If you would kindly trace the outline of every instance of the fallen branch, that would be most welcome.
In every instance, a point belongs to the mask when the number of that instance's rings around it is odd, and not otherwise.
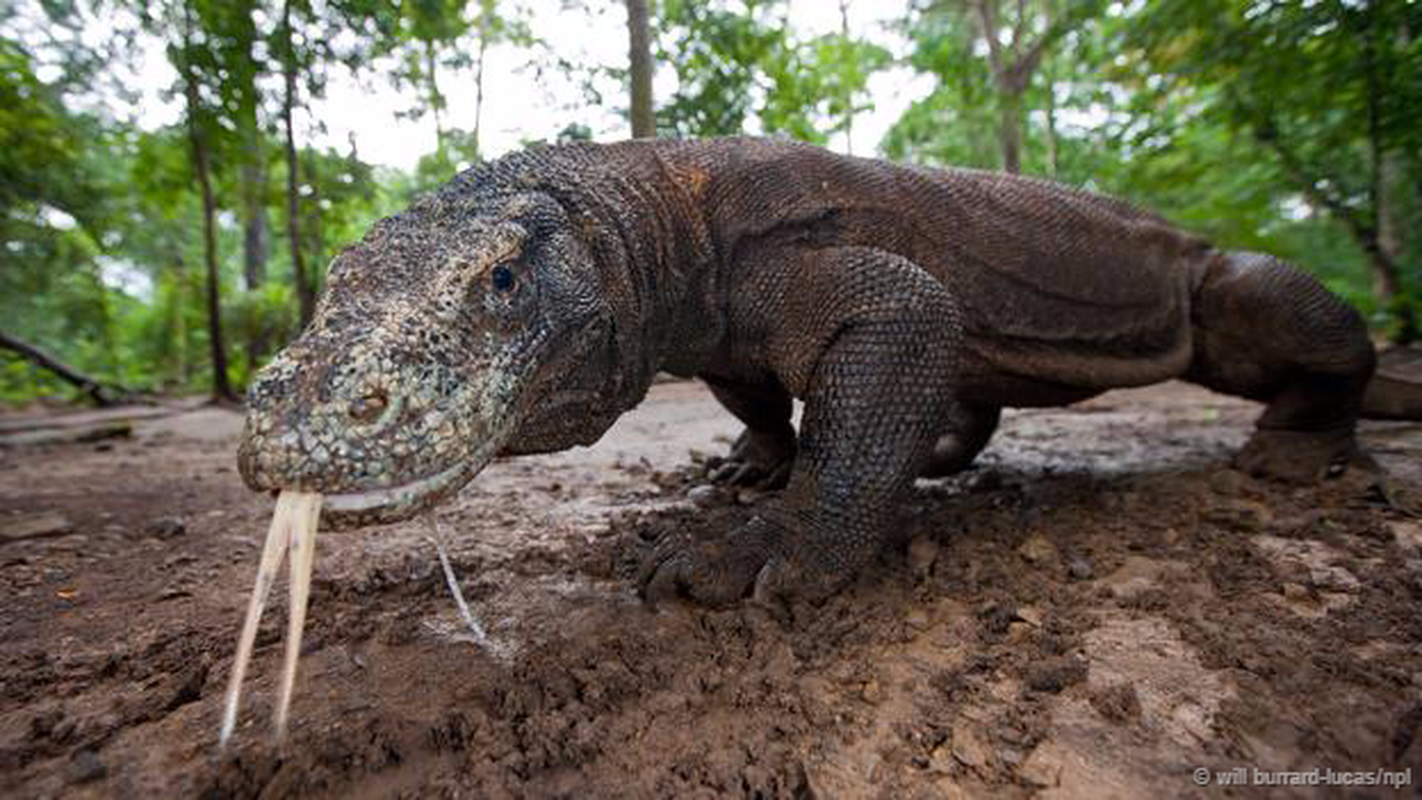
[[[81,372],[59,361],[36,346],[0,332],[0,347],[16,353],[29,361],[59,377],[77,388],[92,399],[96,405],[107,406],[133,397],[134,393],[122,386],[105,382]]]

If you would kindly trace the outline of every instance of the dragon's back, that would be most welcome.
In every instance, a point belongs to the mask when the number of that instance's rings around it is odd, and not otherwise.
[[[1121,200],[1041,180],[967,169],[935,169],[840,155],[800,143],[762,139],[723,139],[658,144],[656,152],[674,179],[686,185],[705,214],[725,269],[736,270],[738,252],[770,239],[812,247],[850,245],[878,247],[909,258],[949,287],[965,312],[968,357],[981,369],[1085,388],[1150,383],[1179,372],[1189,357],[1188,300],[1210,246]]]

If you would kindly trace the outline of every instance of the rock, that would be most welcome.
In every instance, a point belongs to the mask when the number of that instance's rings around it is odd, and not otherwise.
[[[1027,669],[1026,684],[1031,690],[1055,693],[1084,680],[1087,675],[1087,665],[1076,659],[1064,656],[1045,659],[1034,664]]]
[[[862,699],[866,702],[876,705],[882,702],[884,698],[882,687],[877,680],[869,679],[863,686],[861,692]]]
[[[173,675],[160,690],[165,697],[161,704],[165,712],[171,712],[200,698],[209,673],[209,665],[204,661],[191,666],[182,673]]]
[[[1091,561],[1087,557],[1077,554],[1069,558],[1067,564],[1068,576],[1074,580],[1091,580],[1094,576],[1094,568]]]
[[[908,565],[915,580],[920,581],[926,579],[939,554],[940,546],[936,539],[929,536],[920,535],[914,537],[908,545],[907,558]]]
[[[85,748],[75,753],[66,771],[69,781],[76,783],[86,783],[105,777],[108,772],[107,768],[93,749]]]
[[[1105,718],[1115,723],[1121,724],[1138,719],[1141,713],[1141,705],[1139,697],[1134,687],[1128,683],[1117,683],[1092,692],[1089,698],[1093,708]]]
[[[736,500],[739,505],[753,505],[763,499],[765,493],[751,489],[743,489],[736,494]]]
[[[1236,500],[1210,509],[1203,516],[1205,520],[1225,528],[1243,533],[1256,533],[1264,530],[1274,522],[1274,516],[1272,510],[1264,504],[1256,501]]]
[[[1037,787],[1053,787],[1059,785],[1061,776],[1064,766],[1060,758],[1048,744],[1035,749],[1018,770],[1018,775],[1026,782]]]
[[[977,616],[987,631],[994,634],[1002,634],[1008,632],[1009,628],[1015,617],[1015,612],[1010,608],[989,599],[978,608]]]
[[[906,613],[904,620],[907,627],[916,632],[922,631],[929,627],[931,621],[927,612],[922,609],[914,608]]]
[[[1418,550],[1422,550],[1422,524],[1414,521],[1396,521],[1387,523],[1389,529],[1397,543],[1401,546]]]
[[[185,535],[187,532],[184,520],[178,516],[164,516],[151,521],[144,530],[147,534],[163,540],[173,539]]]
[[[1015,639],[1021,639],[1031,634],[1034,629],[1030,624],[1023,622],[1017,621],[1009,624],[1007,631],[1009,637]]]
[[[0,528],[0,541],[16,541],[56,537],[72,533],[74,529],[73,524],[63,515],[51,511],[41,513],[24,515],[6,520]]]
[[[1017,548],[1017,552],[1028,562],[1040,567],[1049,567],[1057,563],[1061,557],[1055,544],[1039,533],[1032,535]]]
[[[1238,494],[1243,484],[1243,475],[1238,471],[1230,469],[1216,472],[1209,479],[1210,488],[1217,494],[1224,496],[1232,496]]]
[[[1031,606],[1022,606],[1017,609],[1016,614],[1017,619],[1018,619],[1034,628],[1041,628],[1044,618],[1041,610]]]
[[[951,747],[940,745],[931,752],[929,760],[929,769],[935,772],[946,774],[951,774],[958,768],[957,761],[952,752]]]
[[[988,756],[987,748],[975,728],[965,723],[958,723],[953,727],[952,746],[952,754],[957,761],[966,766],[977,768],[983,767],[987,764]]]
[[[718,487],[710,485],[700,485],[692,488],[687,492],[687,498],[697,506],[704,507],[715,505],[721,501],[721,492]]]
[[[1140,556],[1131,555],[1127,557],[1120,567],[1099,581],[1117,599],[1130,600],[1158,587],[1164,574],[1167,570],[1167,564]]]
[[[33,740],[43,740],[51,737],[53,731],[65,718],[64,713],[58,709],[50,709],[33,717],[30,721],[30,731],[29,738]]]

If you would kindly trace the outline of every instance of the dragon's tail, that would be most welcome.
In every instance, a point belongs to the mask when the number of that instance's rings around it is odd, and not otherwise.
[[[1365,390],[1361,412],[1363,418],[1402,420],[1422,420],[1422,352],[1397,346],[1380,354],[1376,371]]]

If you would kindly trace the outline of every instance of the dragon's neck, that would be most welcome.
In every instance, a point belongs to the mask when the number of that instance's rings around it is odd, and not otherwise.
[[[666,156],[665,148],[651,141],[633,141],[617,145],[550,148],[546,183],[540,186],[563,202],[584,235],[598,272],[604,298],[610,308],[612,332],[608,345],[617,375],[613,401],[624,411],[641,400],[659,370],[689,373],[721,337],[723,325],[714,307],[716,273],[710,237],[690,177]]]

